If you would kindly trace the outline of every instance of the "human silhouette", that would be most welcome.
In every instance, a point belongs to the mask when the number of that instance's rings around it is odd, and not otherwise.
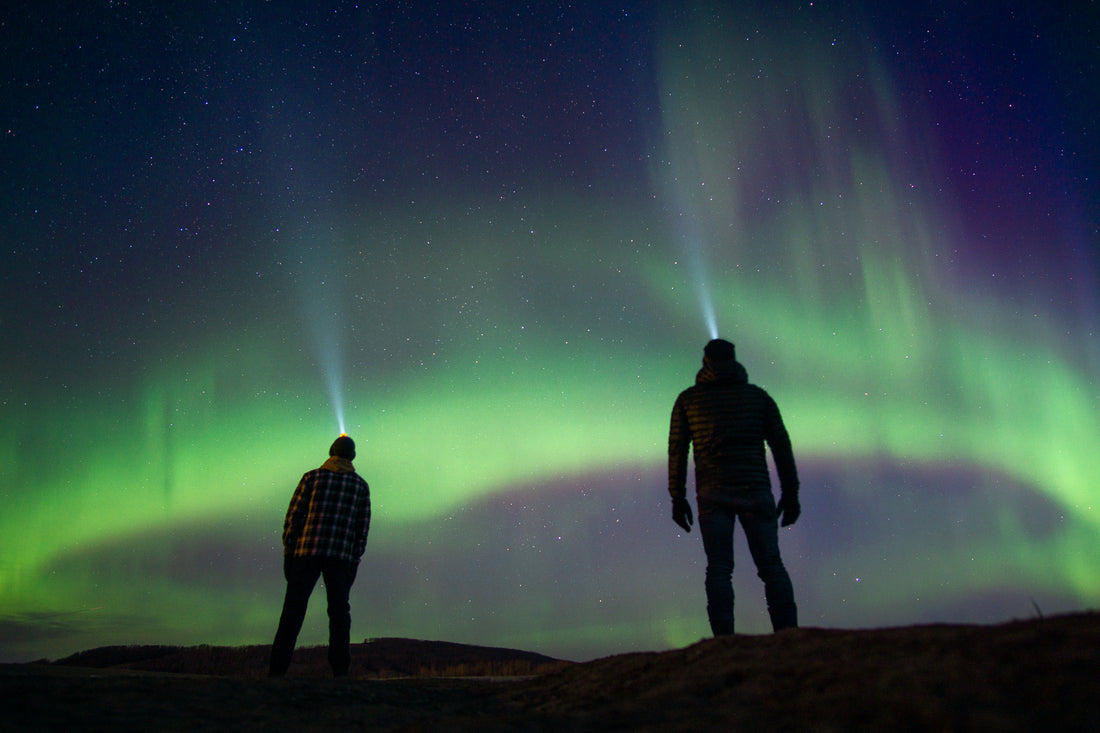
[[[284,676],[290,664],[295,644],[306,613],[308,602],[318,578],[323,575],[327,596],[329,625],[328,657],[334,676],[346,676],[350,665],[350,612],[349,595],[367,540],[371,515],[369,485],[356,472],[352,462],[356,456],[355,442],[345,434],[334,441],[322,466],[303,475],[293,495],[285,518],[283,534],[284,554],[284,573],[287,583],[286,594],[277,632],[271,648],[269,671],[270,676]]]
[[[686,494],[686,477],[689,448],[693,449],[700,531],[707,560],[705,583],[709,623],[715,637],[734,633],[733,538],[735,520],[740,520],[759,577],[763,580],[773,630],[797,627],[797,613],[792,584],[781,559],[778,542],[778,525],[789,526],[800,516],[799,483],[790,440],[775,401],[761,388],[749,383],[746,370],[736,359],[733,343],[716,338],[705,345],[702,369],[697,373],[695,385],[680,393],[671,414],[669,438],[669,484],[673,520],[689,533],[694,520]],[[771,450],[781,485],[778,506],[773,496],[765,453],[765,443]]]

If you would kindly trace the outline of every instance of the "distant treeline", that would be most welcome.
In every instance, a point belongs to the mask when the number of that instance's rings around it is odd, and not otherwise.
[[[405,677],[512,677],[538,675],[557,670],[572,663],[531,652],[446,642],[391,638],[379,638],[352,645],[350,676],[379,679]],[[191,647],[156,645],[135,645],[131,646],[107,646],[84,651],[53,663],[57,665],[105,669],[123,669],[171,673],[256,678],[266,676],[270,646],[266,645],[232,647],[203,645]],[[288,677],[324,677],[330,674],[325,646],[297,648]]]

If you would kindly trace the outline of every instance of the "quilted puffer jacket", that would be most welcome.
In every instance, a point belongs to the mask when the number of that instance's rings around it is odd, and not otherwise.
[[[771,486],[765,452],[765,443],[771,449],[782,491],[797,496],[799,482],[790,440],[776,403],[764,389],[749,383],[746,369],[738,361],[714,362],[707,360],[697,375],[695,385],[683,391],[677,398],[671,416],[669,436],[669,493],[674,499],[685,496],[689,447],[694,451],[696,486],[700,506],[710,503],[747,507],[766,495],[771,499]]]

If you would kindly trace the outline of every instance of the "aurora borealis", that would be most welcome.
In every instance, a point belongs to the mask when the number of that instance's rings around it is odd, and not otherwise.
[[[280,540],[283,515],[300,474],[320,464],[342,426],[355,438],[375,506],[370,540],[352,595],[352,638],[399,636],[515,647],[575,659],[687,644],[707,635],[701,541],[672,524],[666,488],[667,417],[678,392],[692,382],[713,318],[755,381],[776,397],[791,435],[802,481],[803,517],[780,537],[804,625],[847,628],[932,622],[993,622],[1100,606],[1100,463],[1100,231],[1096,3],[1069,13],[1009,2],[993,9],[813,2],[754,12],[744,3],[625,3],[584,9],[564,4],[230,3],[199,11],[149,2],[97,2],[61,12],[30,4],[2,21],[3,203],[0,397],[0,662],[56,657],[104,644],[269,644],[283,599]],[[767,632],[762,588],[739,536],[735,576],[737,630]],[[299,643],[324,642],[323,594],[315,593]]]

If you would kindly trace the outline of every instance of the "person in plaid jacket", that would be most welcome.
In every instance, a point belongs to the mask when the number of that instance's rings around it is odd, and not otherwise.
[[[270,676],[283,676],[289,667],[295,644],[305,616],[309,599],[319,577],[323,576],[328,600],[329,638],[328,658],[335,677],[346,676],[350,665],[350,591],[366,546],[371,514],[370,494],[367,482],[357,474],[352,463],[356,455],[354,440],[342,434],[330,447],[329,457],[322,466],[303,475],[291,499],[284,523],[284,573],[287,583],[286,594],[277,632],[271,650],[269,672]]]

